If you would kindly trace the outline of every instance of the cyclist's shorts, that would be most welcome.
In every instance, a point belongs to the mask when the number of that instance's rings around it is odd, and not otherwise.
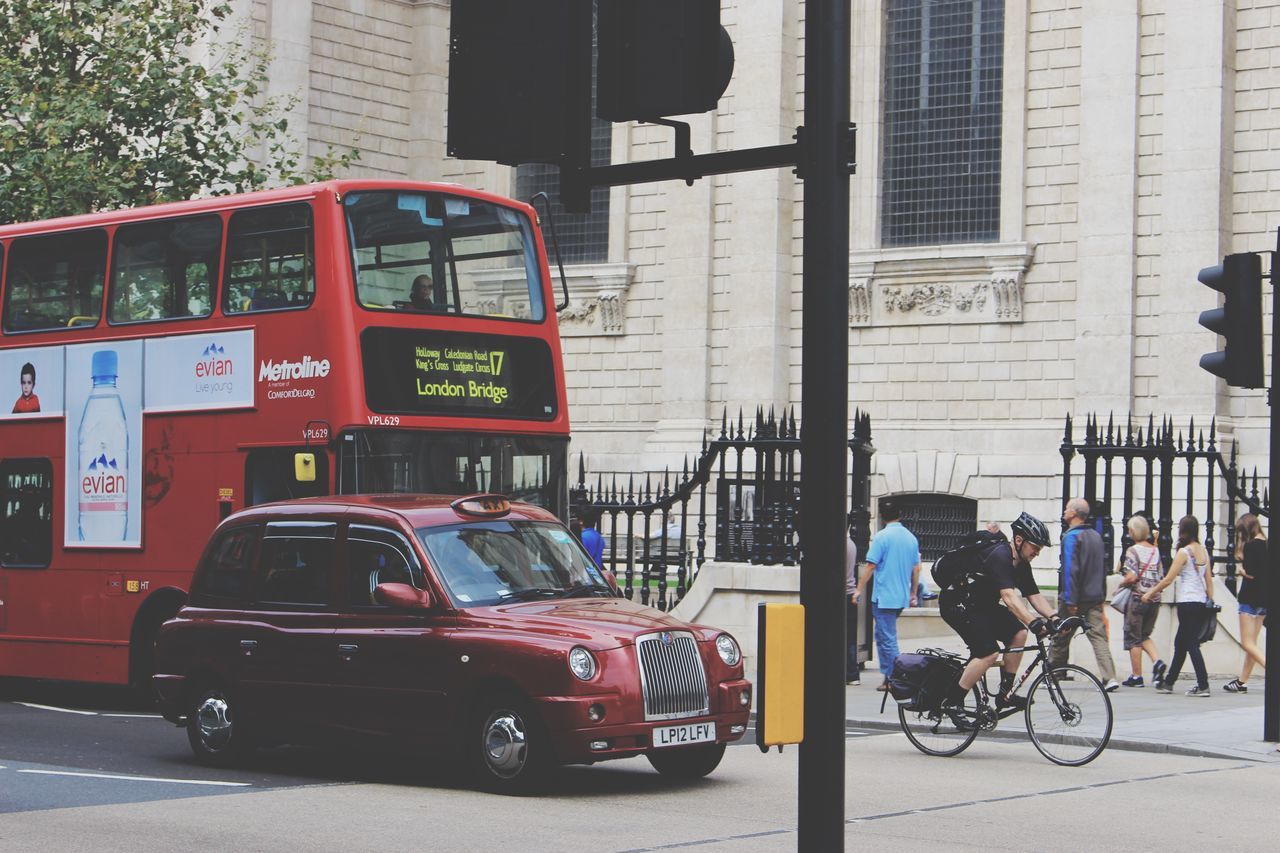
[[[1008,645],[1014,636],[1026,627],[1005,607],[995,602],[975,604],[961,596],[947,591],[941,595],[940,611],[944,620],[962,639],[968,647],[971,655],[977,659],[999,652],[1001,643]]]

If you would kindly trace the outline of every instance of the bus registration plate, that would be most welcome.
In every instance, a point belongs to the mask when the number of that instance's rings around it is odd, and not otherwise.
[[[666,726],[653,729],[653,746],[658,747],[670,747],[705,742],[714,742],[716,738],[716,729],[714,721],[693,724]]]

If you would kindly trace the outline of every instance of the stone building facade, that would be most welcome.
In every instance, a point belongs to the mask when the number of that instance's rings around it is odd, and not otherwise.
[[[870,412],[875,428],[875,494],[944,494],[974,499],[978,518],[1011,519],[1024,507],[1052,519],[1058,514],[1063,418],[1092,412],[1209,422],[1239,442],[1246,463],[1266,466],[1268,413],[1263,392],[1231,390],[1197,367],[1199,356],[1218,347],[1196,316],[1215,302],[1195,273],[1230,252],[1272,250],[1280,218],[1280,2],[1272,0],[853,0],[853,118],[858,124],[858,171],[852,180],[849,404]],[[592,471],[659,470],[696,451],[702,433],[728,408],[799,404],[802,183],[787,169],[611,189],[605,232],[591,260],[569,265],[570,306],[561,316],[575,444]],[[295,116],[311,147],[355,144],[363,152],[356,174],[446,180],[515,195],[515,169],[445,157],[449,1],[443,0],[241,0],[241,14],[275,48],[272,91],[299,95]],[[803,120],[803,3],[798,0],[723,0],[722,17],[738,56],[733,79],[716,112],[690,118],[695,153],[788,143]],[[955,124],[957,142],[988,136],[969,166],[996,175],[981,203],[989,222],[962,239],[929,237],[954,185],[932,200],[893,180],[912,175],[895,150],[904,139],[926,158],[938,135],[903,136],[901,122],[957,90],[986,105],[978,125]],[[615,164],[672,155],[670,130],[632,123],[613,126],[606,148]],[[891,232],[886,217],[903,206],[918,220],[905,232]],[[944,64],[967,51],[970,65],[949,79]]]

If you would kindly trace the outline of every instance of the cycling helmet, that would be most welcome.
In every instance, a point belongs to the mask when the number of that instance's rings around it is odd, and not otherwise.
[[[1044,547],[1050,546],[1050,534],[1045,525],[1038,519],[1024,511],[1011,525],[1013,535],[1020,536],[1026,541]]]

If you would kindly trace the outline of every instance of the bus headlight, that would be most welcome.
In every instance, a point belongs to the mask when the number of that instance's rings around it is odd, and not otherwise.
[[[717,651],[724,663],[730,666],[735,666],[741,661],[741,654],[738,646],[735,640],[728,634],[722,634],[717,637],[715,642]]]
[[[596,660],[590,651],[582,647],[573,647],[568,656],[569,667],[574,676],[581,680],[586,681],[594,677],[597,670]]]

